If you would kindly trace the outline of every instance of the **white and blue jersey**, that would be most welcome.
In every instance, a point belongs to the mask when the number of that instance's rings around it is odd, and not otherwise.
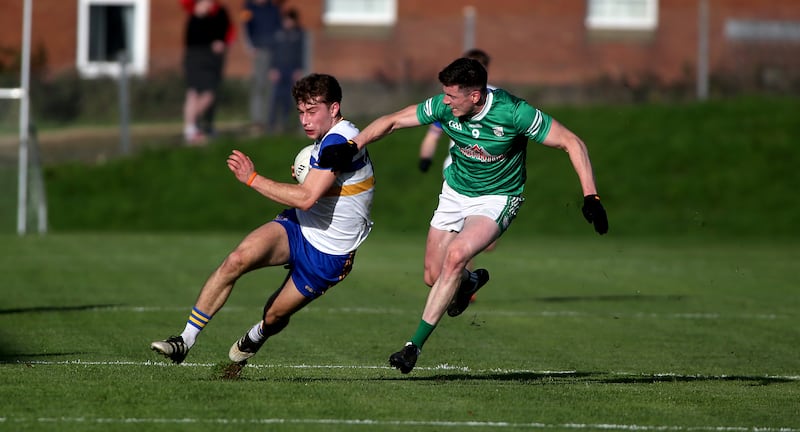
[[[345,278],[352,268],[356,250],[370,233],[372,224],[370,213],[375,184],[373,168],[366,149],[362,149],[353,159],[350,167],[341,171],[330,189],[308,210],[293,209],[287,210],[274,219],[287,230],[290,249],[291,278],[300,293],[309,298],[316,298]],[[328,169],[319,167],[318,156],[321,149],[327,146],[344,143],[358,134],[358,130],[352,123],[343,120],[338,123],[320,140],[314,143],[310,163],[310,169]]]
[[[303,236],[317,249],[328,254],[345,254],[355,250],[367,238],[372,226],[370,215],[375,183],[373,167],[366,150],[362,148],[354,158],[349,169],[342,170],[329,190],[307,211],[297,210],[297,217],[302,229]],[[319,150],[330,145],[345,143],[357,135],[359,131],[350,121],[340,120],[328,133],[315,143],[311,155],[310,169],[329,170],[318,165]]]

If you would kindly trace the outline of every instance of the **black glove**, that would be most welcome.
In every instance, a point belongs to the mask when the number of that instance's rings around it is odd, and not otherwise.
[[[426,173],[429,169],[432,163],[432,159],[430,158],[420,158],[419,163],[419,170],[424,173]]]
[[[584,202],[582,208],[582,212],[587,221],[591,224],[594,224],[595,231],[601,235],[608,232],[608,223],[606,211],[600,201],[600,197],[595,194],[584,196]]]
[[[326,168],[330,168],[334,171],[344,171],[350,167],[354,156],[358,153],[359,150],[355,142],[349,140],[345,143],[327,146],[320,153],[318,163],[320,167]]]

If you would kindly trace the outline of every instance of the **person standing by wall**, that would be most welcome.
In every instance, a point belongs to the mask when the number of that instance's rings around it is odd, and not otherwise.
[[[269,115],[267,121],[267,128],[270,133],[281,133],[286,131],[292,113],[295,109],[292,94],[292,85],[303,76],[304,70],[305,46],[305,33],[299,22],[299,13],[293,8],[286,11],[282,20],[283,24],[281,30],[275,34],[274,52],[274,62],[269,74],[273,87],[269,107]]]
[[[190,14],[186,26],[183,66],[187,89],[183,110],[184,124],[184,139],[188,145],[203,145],[206,141],[206,136],[197,126],[198,121],[214,102],[222,77],[227,49],[235,35],[235,28],[231,23],[226,8],[216,0],[181,0],[182,7]]]
[[[251,56],[252,64],[250,95],[250,106],[249,104],[251,129],[253,133],[262,134],[265,130],[267,115],[267,99],[272,90],[270,86],[269,71],[274,58],[273,53],[275,34],[282,28],[282,10],[283,0],[245,0],[242,16],[246,47]]]

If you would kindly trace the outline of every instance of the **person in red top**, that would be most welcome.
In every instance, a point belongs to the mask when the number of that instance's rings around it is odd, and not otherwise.
[[[214,103],[216,93],[221,81],[227,48],[232,42],[235,36],[235,29],[224,6],[216,0],[180,0],[181,5],[189,14],[186,26],[183,66],[187,89],[183,111],[184,123],[184,137],[188,145],[203,145],[206,141],[206,136],[197,128],[198,121]]]

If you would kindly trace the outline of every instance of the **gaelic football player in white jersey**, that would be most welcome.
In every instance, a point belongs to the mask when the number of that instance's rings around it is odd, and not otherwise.
[[[438,76],[444,92],[421,103],[378,118],[360,132],[351,142],[330,147],[320,152],[319,165],[336,168],[344,165],[367,145],[398,129],[430,124],[437,121],[455,144],[450,153],[454,161],[444,171],[444,180],[438,206],[431,220],[426,245],[424,269],[424,282],[431,287],[417,330],[401,350],[390,355],[389,364],[404,373],[409,373],[414,367],[422,347],[446,311],[449,316],[458,316],[467,308],[471,296],[489,280],[489,273],[482,268],[470,273],[465,267],[468,261],[493,242],[509,227],[523,201],[522,195],[526,178],[526,149],[528,140],[566,151],[577,174],[584,197],[583,215],[600,235],[608,231],[606,213],[598,197],[592,168],[587,149],[581,139],[554,119],[520,99],[500,89],[487,91],[487,71],[476,59],[459,58],[443,69]]]
[[[254,164],[246,154],[234,149],[226,164],[238,180],[270,200],[290,207],[275,218],[249,233],[212,274],[202,288],[182,333],[151,344],[151,349],[179,364],[184,360],[200,332],[226,301],[239,277],[250,271],[269,266],[288,266],[288,274],[282,284],[266,302],[261,319],[230,347],[229,359],[242,364],[256,353],[266,340],[284,329],[292,315],[344,279],[351,271],[357,249],[367,237],[371,229],[370,212],[374,189],[373,168],[367,152],[363,150],[353,155],[349,164],[341,164],[336,171],[319,167],[317,159],[320,151],[328,146],[345,143],[357,135],[358,129],[351,123],[343,119],[341,111],[342,90],[336,79],[330,75],[313,74],[300,79],[292,89],[301,124],[307,136],[314,140],[309,172],[301,184],[280,183],[256,172]]]

